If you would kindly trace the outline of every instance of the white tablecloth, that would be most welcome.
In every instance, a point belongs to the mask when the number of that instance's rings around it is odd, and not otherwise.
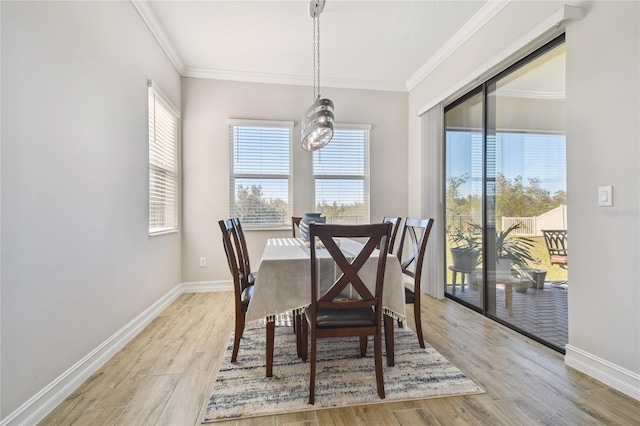
[[[301,239],[289,238],[268,239],[263,253],[253,293],[246,316],[247,322],[270,318],[278,314],[302,309],[311,303],[310,250]],[[405,319],[405,299],[403,277],[398,260],[394,255],[389,254],[387,258],[383,296],[383,305],[386,313],[396,318]],[[375,269],[379,252],[376,249],[361,271],[363,279],[372,292],[375,285]],[[340,249],[347,255],[359,253],[361,243],[348,239],[340,239]],[[316,250],[318,259],[330,259],[329,253],[325,250]],[[335,273],[335,269],[321,267],[321,274]]]

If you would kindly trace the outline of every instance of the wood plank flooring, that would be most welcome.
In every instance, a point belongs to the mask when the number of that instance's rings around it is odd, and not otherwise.
[[[378,404],[356,407],[329,409],[218,423],[222,426],[273,425],[307,426],[398,425],[640,425],[640,403],[564,365],[561,355],[489,320],[449,300],[439,301],[424,296],[421,307],[425,340],[487,390],[486,394]],[[184,294],[47,416],[39,425],[147,425],[198,426],[217,365],[224,350],[233,322],[232,292]],[[407,315],[411,328],[412,305],[407,305]]]

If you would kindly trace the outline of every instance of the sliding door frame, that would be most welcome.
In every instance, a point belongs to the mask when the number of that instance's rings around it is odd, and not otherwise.
[[[495,277],[493,285],[489,282],[490,273],[486,265],[492,265],[496,258],[495,245],[485,243],[496,237],[491,233],[495,232],[495,227],[489,227],[489,221],[495,217],[495,210],[489,211],[492,207],[488,192],[489,178],[494,180],[494,198],[495,196],[495,176],[488,177],[488,144],[489,108],[491,107],[487,89],[505,77],[552,50],[565,42],[565,32],[558,36],[528,55],[514,63],[445,106],[443,110],[443,121],[447,112],[478,94],[482,94],[482,127],[481,132],[482,144],[482,220],[482,284],[484,288],[482,300],[480,300],[480,306],[476,306],[451,294],[446,291],[447,279],[445,273],[443,283],[445,296],[499,323],[565,355],[565,348],[543,339],[491,313],[490,305],[495,310],[496,299],[495,294]],[[443,143],[443,194],[446,193],[446,157],[447,153],[445,136]],[[443,227],[443,238],[446,238],[446,228]],[[447,270],[445,255],[443,269]],[[446,199],[443,208],[446,213]],[[493,209],[495,209],[495,200],[493,200]],[[446,126],[443,130],[446,135]],[[442,216],[446,219],[446,214]]]

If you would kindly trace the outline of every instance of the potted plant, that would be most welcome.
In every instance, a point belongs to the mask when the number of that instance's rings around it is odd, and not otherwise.
[[[522,223],[515,223],[506,229],[496,233],[496,277],[507,277],[511,276],[511,270],[513,265],[518,270],[526,270],[530,269],[528,265],[530,261],[534,263],[537,261],[531,256],[531,250],[534,246],[534,242],[529,238],[517,236],[509,236],[512,232],[522,227]],[[522,286],[514,286],[514,291],[525,292],[529,285],[528,278]]]
[[[481,253],[480,248],[482,237],[479,225],[472,223],[468,223],[457,227],[448,227],[447,234],[450,244],[450,251],[452,258],[454,268],[459,271],[466,272],[472,272],[476,267]]]

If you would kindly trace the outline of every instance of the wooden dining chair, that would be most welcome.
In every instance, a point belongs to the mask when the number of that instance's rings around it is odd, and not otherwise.
[[[292,227],[292,237],[295,238],[296,238],[296,231],[297,229],[299,234],[299,228],[302,217],[293,216],[291,217]]]
[[[257,271],[252,272],[250,262],[250,258],[248,248],[240,219],[236,217],[232,219],[234,230],[240,246],[240,251],[239,255],[241,262],[241,271],[245,277],[248,284],[253,284],[257,276]]]
[[[310,364],[309,403],[314,405],[317,349],[317,338],[357,336],[360,340],[360,357],[366,356],[367,342],[368,336],[374,336],[374,352],[377,392],[380,398],[385,398],[382,361],[382,330],[383,324],[382,299],[385,270],[389,240],[393,226],[389,223],[357,225],[332,225],[311,223],[310,228],[310,240],[315,242],[316,236],[329,253],[335,263],[336,272],[333,276],[338,277],[326,291],[320,290],[319,270],[316,244],[310,244],[311,290],[311,303],[305,312],[305,319],[302,323],[303,359],[306,359],[307,338],[309,326],[311,343]],[[347,260],[335,241],[337,237],[356,238],[369,238],[358,253],[351,253],[356,258],[351,261]],[[366,285],[362,273],[366,268],[362,267],[379,244],[381,248],[376,265],[375,288],[372,293]],[[388,348],[392,343],[393,333],[385,333]],[[351,299],[343,297],[351,284]],[[384,321],[392,324],[390,317],[384,316]]]
[[[393,254],[394,247],[395,241],[397,234],[402,222],[402,217],[389,217],[385,216],[381,222],[388,222],[392,223],[393,227],[392,233],[391,237],[389,241],[389,246],[388,253]]]
[[[414,316],[416,331],[421,349],[426,347],[424,341],[422,330],[420,303],[423,265],[426,248],[431,229],[433,225],[434,219],[418,219],[406,218],[397,253],[397,257],[401,264],[401,269],[404,274],[413,278],[413,290],[405,286],[405,303],[414,305]],[[409,235],[411,249],[408,253],[407,257],[403,259],[403,251],[406,235]],[[399,326],[403,327],[401,320],[398,320]]]
[[[235,321],[234,339],[231,362],[236,362],[240,341],[244,330],[246,313],[253,291],[253,284],[249,284],[245,278],[240,266],[242,262],[240,252],[240,246],[233,219],[218,221],[222,234],[223,245],[227,258],[228,264],[233,280],[234,293]]]

